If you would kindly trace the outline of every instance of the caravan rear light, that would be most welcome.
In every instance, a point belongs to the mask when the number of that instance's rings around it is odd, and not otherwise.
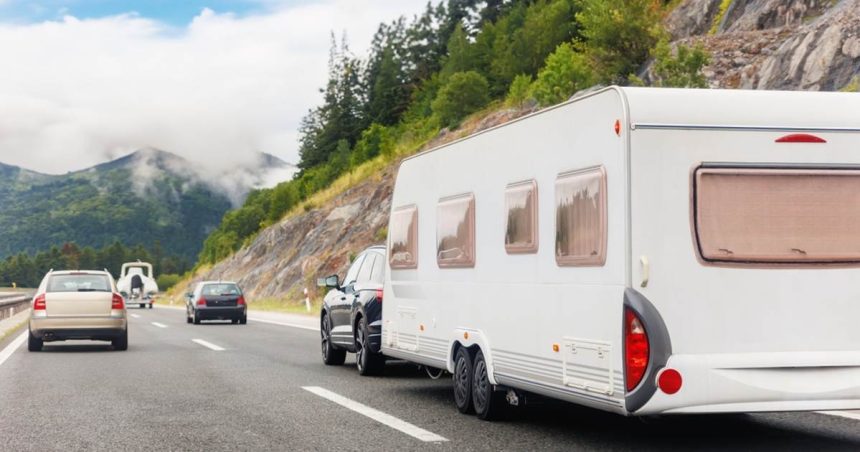
[[[33,310],[36,311],[42,310],[46,310],[46,295],[44,294],[40,294],[42,295],[37,296],[34,300]]]
[[[202,297],[197,301],[196,305],[199,306],[207,306],[207,302],[205,298]]]
[[[381,303],[383,300],[383,290],[381,289],[377,289],[376,292],[376,299]]]
[[[637,387],[641,381],[647,368],[649,359],[649,345],[647,333],[641,321],[632,310],[625,308],[624,316],[625,350],[626,387],[629,392]]]
[[[817,136],[809,134],[801,133],[799,134],[792,134],[781,137],[776,140],[776,143],[826,143],[826,140]]]
[[[112,304],[111,309],[114,310],[121,310],[125,308],[123,296],[117,293],[112,294]]]
[[[658,377],[658,386],[661,390],[663,392],[670,395],[677,393],[680,389],[682,385],[682,378],[680,373],[674,369],[664,369]]]

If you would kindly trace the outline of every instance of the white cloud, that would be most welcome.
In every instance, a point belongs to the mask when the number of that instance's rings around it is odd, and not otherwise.
[[[80,169],[146,146],[172,151],[215,171],[245,162],[257,151],[268,152],[296,163],[297,159],[297,128],[301,117],[321,100],[318,90],[325,83],[330,31],[347,33],[352,50],[363,57],[377,24],[420,12],[427,0],[330,0],[290,7],[274,7],[270,12],[244,17],[204,10],[186,27],[179,29],[133,14],[88,20],[71,18],[34,24],[0,24],[0,160],[43,172],[58,173]]]

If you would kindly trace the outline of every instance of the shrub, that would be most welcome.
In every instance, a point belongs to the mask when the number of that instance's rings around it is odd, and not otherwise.
[[[354,167],[381,154],[390,157],[393,152],[395,141],[391,130],[383,125],[374,122],[370,127],[363,131],[359,140],[356,144],[351,157],[351,166]]]
[[[456,127],[465,116],[480,109],[489,103],[489,85],[485,77],[474,71],[467,71],[452,74],[445,85],[440,89],[432,104],[433,111],[439,120],[441,125],[445,127]]]
[[[845,92],[860,92],[860,76],[856,76],[851,79],[851,81],[843,87],[840,91]]]
[[[567,99],[577,91],[593,84],[595,79],[595,75],[588,59],[585,55],[576,52],[570,44],[565,43],[558,46],[554,52],[547,58],[545,66],[539,73],[537,78],[532,87],[532,93],[535,99],[542,105],[549,105],[561,102]]]
[[[654,62],[652,70],[652,86],[688,88],[708,88],[708,83],[702,72],[702,68],[710,62],[710,56],[700,43],[692,48],[681,44],[673,51],[667,39],[661,39],[653,51]]]
[[[182,278],[180,275],[174,274],[163,274],[158,276],[156,282],[158,286],[160,291],[167,291],[178,283]]]
[[[522,74],[515,77],[509,89],[506,99],[506,105],[513,107],[521,108],[531,96],[530,90],[532,82],[532,77],[526,74]]]

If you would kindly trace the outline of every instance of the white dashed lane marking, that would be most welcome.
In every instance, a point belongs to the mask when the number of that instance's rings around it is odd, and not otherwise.
[[[335,393],[320,387],[308,386],[303,389],[369,418],[375,421],[394,429],[425,442],[443,442],[448,440],[443,437],[395,417],[347,398]]]

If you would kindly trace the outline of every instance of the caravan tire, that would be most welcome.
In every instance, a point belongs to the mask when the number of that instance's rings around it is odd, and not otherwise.
[[[457,408],[462,414],[470,414],[474,412],[472,396],[473,363],[469,352],[466,348],[462,347],[458,349],[455,358],[455,364],[453,378],[454,397]]]
[[[474,362],[472,393],[473,406],[478,417],[483,420],[495,420],[502,417],[507,407],[504,392],[496,391],[494,386],[489,382],[487,364],[482,352],[478,350]]]

